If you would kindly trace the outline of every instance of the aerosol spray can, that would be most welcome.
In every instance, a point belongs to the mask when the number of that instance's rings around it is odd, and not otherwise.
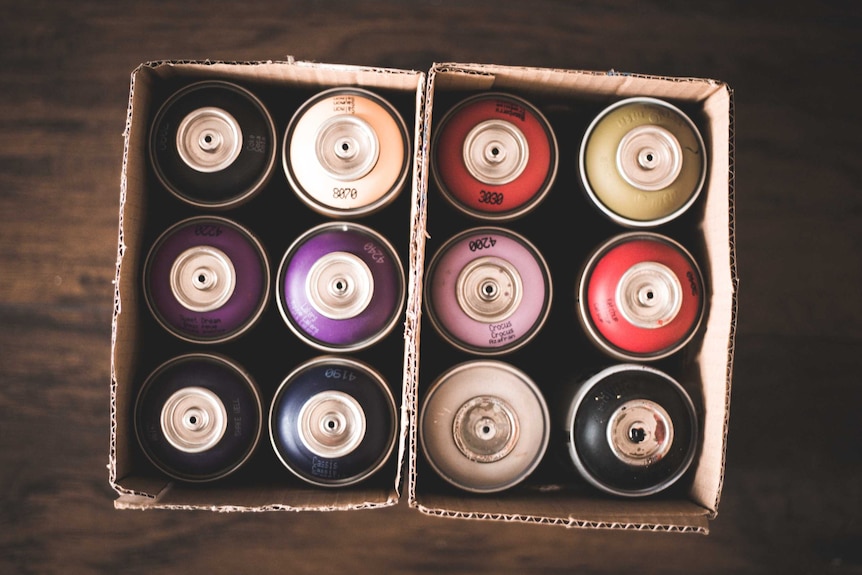
[[[270,276],[267,256],[259,240],[240,224],[222,217],[200,216],[184,220],[170,227],[158,238],[149,252],[144,268],[144,292],[148,306],[159,323],[177,338],[196,343],[219,343],[236,338],[251,328],[263,313],[270,293]]]
[[[276,150],[276,136],[274,123],[263,103],[250,91],[238,85],[223,81],[205,81],[189,85],[169,97],[156,114],[150,133],[150,159],[157,178],[168,191],[189,204],[203,208],[226,208],[238,205],[253,197],[269,181],[275,164]]]
[[[347,352],[367,348],[387,336],[398,322],[405,298],[404,269],[391,244],[379,233],[361,224],[330,222],[313,228],[302,235],[288,248],[282,260],[278,274],[277,297],[278,306],[285,323],[301,339],[313,347],[327,351]]]
[[[280,385],[272,402],[269,419],[270,438],[276,454],[285,467],[298,477],[311,484],[327,487],[338,487],[357,483],[371,476],[385,464],[393,450],[397,433],[397,419],[395,403],[387,383],[379,373],[365,363],[341,356],[323,356],[311,360],[296,368]]]
[[[535,106],[518,96],[500,93],[482,93],[468,98],[457,104],[433,127],[431,159],[432,175],[441,192],[456,208],[474,217],[489,220],[509,220],[523,215],[536,207],[548,193],[556,177],[558,158],[557,142],[549,122]]]
[[[697,450],[699,433],[695,407],[688,393],[679,383],[667,374],[648,366],[633,364],[620,364],[605,369],[588,378],[574,388],[564,422],[569,455],[581,476],[592,485],[608,493],[628,497],[648,496],[667,489],[681,478],[690,466]]]
[[[608,107],[595,118],[586,131],[581,147],[579,158],[581,178],[587,196],[608,218],[624,226],[636,228],[652,227],[668,222],[685,212],[697,199],[705,181],[707,162],[704,142],[694,122],[679,109],[667,102],[653,98],[639,97],[622,100]]]
[[[134,425],[138,441],[148,459],[165,474],[182,481],[201,482],[220,479],[239,469],[253,453],[258,443],[263,424],[260,394],[252,378],[236,363],[219,355],[195,353],[174,358],[157,368],[145,381],[139,393],[135,406]]]
[[[667,357],[684,347],[694,336],[704,316],[706,298],[702,276],[695,260],[679,243],[664,235],[646,231],[621,234],[604,242],[590,255],[578,281],[577,292],[577,312],[580,322],[589,338],[597,347],[612,357],[626,361],[650,361]]]
[[[449,239],[435,254],[428,268],[425,294],[429,320],[443,338],[459,349],[482,355],[495,355],[512,351],[523,346],[540,331],[549,313],[552,296],[551,278],[547,263],[534,245],[517,233],[498,227],[481,227],[467,230]]]
[[[364,215],[378,210],[392,202],[403,188],[410,170],[411,144],[405,123],[396,108],[378,95],[367,90],[353,87],[329,89],[318,94],[303,104],[293,117],[285,133],[282,159],[284,171],[291,186],[301,200],[318,212],[331,217],[351,217]]]
[[[443,373],[430,387],[424,399],[419,420],[419,440],[428,463],[446,481],[463,490],[482,493],[502,491],[518,484],[531,474],[540,462],[547,448],[549,436],[549,417],[547,405],[538,387],[527,374],[510,364],[493,360],[473,360],[458,365]]]

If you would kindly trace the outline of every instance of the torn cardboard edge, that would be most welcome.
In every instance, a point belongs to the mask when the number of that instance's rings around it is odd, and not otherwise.
[[[546,96],[597,99],[649,96],[693,102],[702,107],[708,123],[706,134],[710,169],[705,183],[704,218],[700,223],[708,259],[701,263],[710,277],[711,294],[710,309],[693,369],[699,374],[704,402],[701,449],[690,473],[693,477],[688,495],[692,500],[656,514],[652,500],[625,500],[623,514],[619,514],[619,502],[597,498],[594,502],[576,498],[566,500],[549,493],[545,499],[521,498],[506,491],[495,497],[460,494],[458,498],[438,493],[422,493],[417,472],[417,437],[418,391],[415,387],[404,394],[412,403],[407,489],[409,505],[423,513],[436,516],[562,525],[576,527],[708,533],[708,521],[716,517],[724,480],[737,306],[738,280],[735,253],[733,154],[733,91],[727,84],[713,79],[667,77],[620,73],[454,63],[435,63],[428,73],[422,151],[424,155],[419,209],[426,213],[416,234],[423,252],[427,231],[428,158],[435,91],[514,91],[526,97]],[[424,267],[418,267],[420,292]]]
[[[399,502],[409,423],[408,403],[403,392],[411,387],[402,378],[400,416],[395,472],[390,490],[361,487],[333,490],[296,488],[268,485],[258,489],[253,486],[202,487],[172,481],[159,475],[136,476],[129,460],[134,440],[126,417],[132,412],[134,377],[136,372],[140,289],[139,266],[144,250],[142,242],[147,177],[146,140],[153,109],[148,97],[154,83],[175,77],[268,82],[288,87],[325,88],[351,85],[360,87],[414,93],[413,149],[418,150],[425,90],[425,72],[297,61],[289,57],[286,61],[229,62],[217,61],[154,61],[141,64],[131,73],[121,172],[117,255],[114,284],[114,306],[111,341],[111,427],[108,470],[110,486],[119,494],[114,506],[119,509],[196,509],[222,511],[316,510],[320,511],[366,509],[390,506]],[[418,205],[420,154],[413,154],[410,205]],[[411,355],[415,317],[405,314],[403,338],[406,357]],[[416,377],[416,363],[404,362],[401,378]],[[408,286],[408,302],[418,299],[411,282]],[[411,262],[417,258],[412,241],[409,248]]]
[[[619,518],[609,515],[598,518],[591,518],[571,516],[545,516],[541,515],[486,511],[481,512],[437,506],[429,507],[417,504],[416,509],[426,515],[443,518],[482,521],[495,521],[509,523],[523,523],[537,525],[548,525],[562,527],[569,529],[588,529],[621,530],[668,533],[685,533],[707,535],[709,531],[709,523],[706,514],[699,516],[687,516],[687,524],[679,524],[679,514],[640,514],[636,517]]]

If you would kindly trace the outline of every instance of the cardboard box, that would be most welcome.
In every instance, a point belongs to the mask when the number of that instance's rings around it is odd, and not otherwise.
[[[717,512],[723,483],[734,339],[737,279],[734,257],[733,182],[733,95],[729,86],[714,80],[466,64],[435,64],[427,79],[421,72],[289,62],[154,62],[141,65],[132,75],[123,162],[112,352],[110,483],[117,493],[116,508],[206,509],[228,511],[361,509],[394,505],[400,496],[403,459],[408,458],[408,498],[410,506],[434,516],[561,525],[568,527],[624,529],[706,533]],[[307,98],[328,87],[361,86],[388,95],[414,131],[414,156],[409,185],[391,207],[358,221],[380,230],[396,245],[407,272],[408,289],[404,325],[371,350],[354,355],[381,370],[401,402],[400,432],[395,456],[372,479],[349,488],[327,489],[306,485],[280,466],[264,433],[255,455],[237,474],[209,484],[189,484],[169,480],[149,463],[136,443],[131,420],[136,392],[149,372],[166,359],[190,351],[211,351],[237,357],[261,387],[265,412],[278,384],[297,364],[321,354],[300,342],[286,329],[272,301],[258,326],[236,342],[211,346],[190,345],[174,339],[156,325],[143,300],[141,269],[150,243],[169,224],[202,212],[169,197],[152,172],[146,153],[150,123],[159,103],[179,86],[201,79],[226,79],[262,93],[281,133],[293,112]],[[551,266],[555,297],[550,316],[540,335],[524,348],[498,359],[528,368],[552,405],[559,394],[551,379],[570,385],[581,373],[615,363],[587,343],[575,318],[573,281],[584,256],[600,241],[623,230],[594,211],[582,193],[577,176],[577,147],[590,120],[608,104],[628,96],[651,96],[672,101],[693,117],[707,143],[709,172],[700,200],[682,217],[658,230],[682,241],[700,263],[709,293],[707,315],[695,339],[683,351],[654,365],[686,383],[698,406],[701,444],[692,467],[680,483],[666,493],[640,500],[608,497],[587,485],[557,460],[559,433],[554,429],[547,457],[523,484],[489,496],[458,491],[437,477],[418,448],[417,421],[424,391],[444,369],[473,357],[446,344],[423,317],[423,283],[428,259],[452,233],[481,223],[453,210],[439,194],[429,176],[429,152],[434,120],[465,95],[490,91],[509,92],[527,98],[544,112],[554,127],[560,149],[560,166],[553,190],[535,212],[502,225],[524,234],[544,253]],[[274,269],[285,248],[296,236],[326,218],[308,209],[293,196],[278,165],[272,180],[258,197],[241,207],[218,215],[238,218],[262,238]]]
[[[302,102],[330,87],[364,87],[384,97],[397,108],[406,123],[414,151],[418,149],[425,84],[422,72],[320,64],[289,60],[282,62],[150,62],[132,72],[121,180],[118,253],[112,339],[111,430],[109,480],[118,495],[116,508],[163,508],[229,511],[357,509],[390,506],[399,500],[408,418],[404,412],[403,391],[415,387],[416,364],[412,359],[415,317],[407,314],[387,337],[367,350],[345,355],[366,361],[383,374],[401,411],[396,446],[389,461],[372,477],[354,486],[335,489],[311,486],[295,477],[277,461],[265,424],[270,402],[281,380],[303,361],[324,354],[298,340],[282,321],[273,296],[257,325],[237,340],[221,344],[192,344],[181,341],[156,324],[143,299],[142,265],[154,238],[171,224],[191,216],[213,212],[189,206],[168,193],[155,176],[147,155],[150,126],[159,104],[178,88],[200,80],[226,80],[246,87],[265,103],[275,122],[278,151],[274,174],[261,193],[240,207],[214,212],[220,216],[238,220],[260,238],[269,257],[272,278],[285,250],[296,237],[316,224],[331,220],[307,208],[290,189],[280,164],[281,144],[288,121]],[[255,454],[234,474],[211,483],[193,484],[170,480],[148,461],[136,441],[132,420],[136,394],[144,379],[156,366],[173,357],[190,352],[211,352],[230,356],[249,372],[261,390],[264,426]],[[408,179],[396,201],[375,214],[353,220],[375,229],[389,239],[402,259],[405,271],[416,269],[417,251],[411,235],[418,226],[412,222],[419,188],[419,155],[411,155]],[[415,309],[418,295],[410,288],[408,309]],[[408,287],[416,284],[410,271]],[[406,349],[409,361],[402,361]]]
[[[450,63],[433,65],[428,76],[421,164],[420,213],[414,233],[426,263],[447,238],[464,228],[488,224],[468,217],[451,208],[429,176],[429,156],[435,123],[457,102],[471,94],[493,91],[515,94],[536,105],[550,121],[558,141],[560,159],[556,182],[544,202],[534,212],[502,225],[525,235],[548,259],[554,286],[554,300],[549,318],[540,334],[524,348],[496,358],[525,368],[545,394],[552,412],[559,411],[559,387],[574,384],[581,372],[620,363],[603,355],[586,341],[575,315],[575,277],[589,251],[604,239],[627,230],[603,217],[587,200],[578,180],[578,146],[590,122],[603,108],[624,97],[647,96],[668,100],[684,110],[698,125],[705,141],[709,167],[701,197],[683,216],[654,230],[682,241],[694,255],[704,274],[708,295],[707,314],[696,337],[679,353],[653,364],[681,381],[694,397],[701,423],[700,447],[687,474],[667,492],[647,498],[623,498],[606,495],[585,483],[555,455],[564,439],[557,422],[551,432],[550,446],[542,463],[521,485],[495,494],[474,494],[454,488],[439,478],[428,463],[419,445],[417,421],[426,388],[449,367],[477,356],[457,350],[441,339],[427,320],[427,309],[421,325],[420,379],[408,391],[410,430],[408,489],[409,505],[433,516],[560,525],[572,527],[708,533],[708,521],[716,516],[723,484],[734,340],[737,280],[734,255],[733,91],[723,82],[693,78],[672,78],[625,74]],[[416,290],[421,290],[426,264],[418,267]],[[423,311],[416,300],[410,314],[419,315]]]

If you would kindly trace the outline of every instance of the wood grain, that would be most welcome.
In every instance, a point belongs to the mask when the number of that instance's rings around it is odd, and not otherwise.
[[[862,307],[858,286],[862,285],[862,166],[858,159],[862,9],[857,2],[740,3],[551,1],[289,2],[75,2],[32,1],[8,6],[0,30],[0,413],[0,573],[352,572],[538,572],[793,573],[862,573],[862,436],[859,423]],[[162,59],[280,59],[289,54],[309,60],[426,69],[435,61],[461,61],[715,77],[735,88],[736,124],[737,247],[741,278],[739,321],[726,482],[719,514],[708,537],[594,531],[434,519],[400,505],[388,510],[348,513],[231,514],[115,511],[107,482],[109,354],[119,182],[129,74],[142,61]]]

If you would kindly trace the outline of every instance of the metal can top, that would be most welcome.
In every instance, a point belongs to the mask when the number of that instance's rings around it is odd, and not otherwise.
[[[282,166],[288,182],[301,201],[314,210],[329,217],[343,218],[364,216],[380,210],[394,201],[404,187],[410,171],[412,146],[406,124],[398,110],[392,103],[372,91],[357,87],[337,87],[323,90],[305,102],[293,115],[285,132],[282,153]]]
[[[689,209],[700,195],[706,178],[707,163],[705,144],[696,124],[679,108],[663,100],[645,97],[623,99],[607,107],[592,121],[585,133],[579,152],[579,170],[584,190],[594,205],[612,221],[630,228],[654,227],[671,221]]]
[[[431,149],[431,174],[442,195],[457,209],[475,218],[500,221],[509,220],[523,216],[538,206],[549,192],[556,177],[558,166],[558,147],[552,126],[538,108],[520,96],[497,92],[481,92],[466,98],[447,111],[439,122],[434,122]]]
[[[427,460],[439,475],[454,486],[472,492],[487,493],[505,490],[523,481],[540,463],[549,441],[549,417],[547,405],[538,387],[524,372],[510,364],[491,360],[473,360],[452,367],[432,383],[423,401],[419,421],[420,442]]]
[[[176,145],[179,156],[187,166],[197,171],[209,173],[224,170],[234,163],[242,150],[243,138],[242,129],[237,120],[227,111],[218,107],[207,106],[190,111],[179,124],[176,137]]]
[[[604,369],[586,379],[576,388],[564,419],[569,454],[580,475],[590,484],[608,493],[626,497],[643,497],[658,493],[668,488],[681,478],[693,463],[699,440],[697,417],[693,401],[682,385],[668,374],[652,367],[636,364],[619,364]]]

